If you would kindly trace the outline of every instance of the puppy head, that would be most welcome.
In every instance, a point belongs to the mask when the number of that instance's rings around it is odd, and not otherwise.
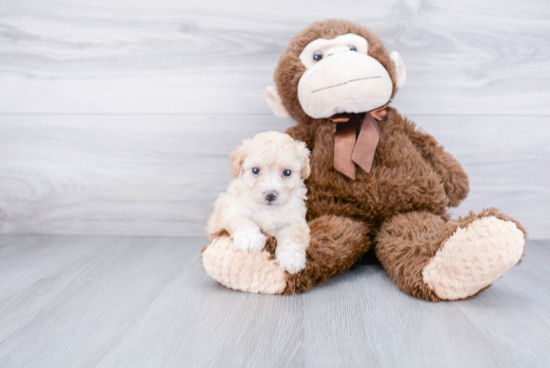
[[[310,175],[309,152],[304,143],[295,141],[287,134],[276,132],[258,133],[253,139],[246,140],[231,156],[231,168],[234,177],[242,181],[254,200],[258,203],[269,205],[283,205],[289,202],[299,187],[303,185],[303,179],[307,179]]]

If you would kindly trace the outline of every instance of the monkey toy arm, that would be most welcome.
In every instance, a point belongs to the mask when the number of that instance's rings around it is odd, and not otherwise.
[[[456,207],[466,197],[469,191],[469,181],[467,176],[463,169],[456,159],[444,150],[431,135],[422,132],[416,129],[415,124],[405,119],[405,128],[410,139],[421,152],[424,158],[431,163],[431,164],[441,177],[445,188],[446,193],[449,199],[449,206]]]

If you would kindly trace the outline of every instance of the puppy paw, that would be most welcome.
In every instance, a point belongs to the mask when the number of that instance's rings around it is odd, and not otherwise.
[[[288,250],[290,251],[285,251],[277,254],[276,257],[278,264],[290,274],[295,274],[305,268],[306,264],[306,254],[304,250]]]
[[[232,235],[233,241],[235,247],[246,252],[248,251],[259,252],[262,250],[265,245],[267,238],[258,230],[252,230],[249,229],[237,231]]]

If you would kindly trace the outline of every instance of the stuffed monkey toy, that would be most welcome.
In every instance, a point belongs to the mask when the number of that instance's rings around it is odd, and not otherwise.
[[[345,20],[329,20],[314,23],[294,36],[281,56],[274,75],[276,87],[267,87],[267,102],[277,117],[293,117],[297,124],[286,131],[295,139],[305,142],[311,153],[311,174],[306,182],[308,191],[307,216],[311,237],[305,269],[295,274],[290,274],[281,269],[272,256],[276,244],[273,238],[269,239],[263,252],[245,253],[234,248],[227,233],[210,234],[210,243],[204,250],[202,258],[205,270],[213,278],[227,287],[243,291],[286,295],[305,291],[332,276],[349,268],[371,247],[387,273],[400,289],[413,296],[430,301],[467,299],[480,293],[522,259],[527,233],[519,223],[494,208],[453,220],[447,213],[449,207],[457,206],[469,193],[468,178],[459,163],[439,145],[433,137],[423,132],[388,104],[406,80],[406,69],[398,52],[389,53],[376,34],[365,28]]]

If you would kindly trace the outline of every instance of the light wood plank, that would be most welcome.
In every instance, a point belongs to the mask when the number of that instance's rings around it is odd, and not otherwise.
[[[0,232],[92,233],[185,235],[201,233],[213,200],[230,179],[225,159],[240,139],[266,129],[280,130],[292,123],[271,118],[262,97],[280,53],[292,35],[312,21],[329,17],[346,18],[369,26],[380,34],[390,49],[399,49],[408,67],[409,81],[393,103],[399,110],[420,119],[464,165],[472,180],[472,194],[454,214],[463,215],[469,210],[496,205],[525,224],[533,238],[550,238],[550,232],[545,223],[550,201],[547,185],[548,150],[545,145],[549,135],[548,116],[526,116],[548,113],[548,55],[550,51],[548,33],[550,9],[543,0],[523,2],[462,2],[455,4],[435,2],[399,1],[368,3],[346,0],[337,6],[322,0],[312,8],[308,2],[223,2],[216,0],[191,3],[169,0],[151,1],[93,2],[25,0],[0,4],[0,87],[0,167]],[[97,116],[12,116],[5,113],[159,113],[184,113],[178,117]],[[463,148],[457,128],[474,129],[463,137],[465,142],[476,142]],[[449,116],[444,124],[436,114],[459,114],[464,118]],[[498,133],[499,119],[503,122],[505,134]],[[251,119],[265,120],[265,124],[254,126]],[[514,141],[514,124],[522,130]],[[481,115],[493,114],[503,117],[488,117],[490,124]],[[201,122],[198,129],[187,118]],[[207,123],[208,129],[201,136],[200,132]]]
[[[13,249],[19,250],[0,259],[0,277],[2,284],[0,295],[0,342],[5,340],[17,330],[33,321],[42,308],[53,302],[69,283],[66,274],[71,276],[84,270],[93,257],[94,252],[99,253],[105,252],[105,247],[109,248],[118,237],[39,235],[4,235],[0,238],[8,240]]]
[[[304,321],[306,334],[304,345],[307,355],[306,360],[310,366],[353,366],[398,367],[402,366],[489,367],[546,366],[550,361],[550,321],[544,311],[548,308],[548,292],[550,288],[545,278],[536,276],[542,271],[548,274],[545,261],[541,257],[548,257],[548,243],[528,243],[525,261],[510,271],[479,297],[465,301],[445,303],[421,302],[400,292],[382,269],[371,266],[356,267],[349,272],[332,279],[320,287],[310,291],[321,295],[306,299],[305,309],[309,311]],[[334,311],[340,311],[339,318],[335,318]]]
[[[201,235],[215,199],[224,190],[231,179],[228,156],[243,139],[265,130],[282,130],[294,123],[290,120],[260,115],[195,116],[191,115],[143,116],[96,115],[92,116],[74,116],[70,115],[42,116],[27,115],[23,116],[0,116],[0,202],[1,232],[36,233],[66,233],[150,235]],[[463,165],[471,180],[471,192],[468,198],[454,213],[462,216],[472,209],[478,211],[485,207],[495,206],[519,220],[527,227],[532,239],[550,238],[550,230],[545,222],[550,216],[550,173],[547,169],[550,165],[550,126],[546,117],[474,116],[465,117],[411,115],[413,119],[426,131],[434,135]]]
[[[122,339],[99,362],[98,367],[221,367],[300,367],[305,365],[303,350],[303,298],[297,296],[287,297],[241,293],[225,288],[206,276],[199,262],[190,262],[189,266],[170,283]]]
[[[26,251],[40,243],[43,238],[43,235],[38,235],[34,236],[28,235],[22,238],[20,234],[3,234],[0,238],[0,263],[3,258],[11,257],[15,254]]]
[[[13,239],[12,248],[18,249],[17,250],[0,258],[0,279],[7,281],[0,284],[0,300],[8,298],[16,291],[36,283],[51,273],[56,273],[61,268],[70,267],[82,257],[85,257],[87,253],[93,252],[98,246],[98,240],[103,237],[87,237],[83,239],[77,236],[62,237],[37,235],[25,239],[24,243]],[[50,242],[54,242],[49,246],[45,246],[44,243],[48,244]],[[73,246],[76,241],[78,243],[78,247]],[[30,253],[34,257],[28,257]]]
[[[45,249],[52,248],[61,253],[67,251],[66,242],[70,241],[74,252],[79,253],[83,256],[69,265],[65,264],[62,257],[44,259],[44,263],[50,268],[58,267],[54,272],[44,272],[43,277],[30,285],[18,283],[16,274],[8,269],[1,269],[1,279],[10,285],[18,285],[20,289],[1,304],[0,323],[0,365],[13,367],[26,366],[93,366],[122,337],[138,316],[144,312],[151,303],[174,277],[191,262],[197,263],[199,246],[194,246],[197,241],[187,240],[187,247],[181,238],[124,238],[114,243],[109,239],[80,238],[80,243],[73,238],[44,239]],[[29,260],[40,258],[41,250],[27,253]],[[97,246],[92,253],[87,248],[93,244]]]
[[[208,277],[201,268],[198,251],[207,238],[115,237],[0,235],[0,243],[23,244],[39,241],[43,247],[27,248],[24,254],[30,262],[23,262],[22,254],[9,256],[23,269],[32,273],[37,269],[34,260],[42,258],[48,266],[32,283],[20,282],[11,268],[0,267],[0,279],[18,289],[7,298],[0,299],[0,366],[19,367],[31,366],[50,367],[257,367],[400,367],[404,366],[487,367],[546,367],[550,361],[550,306],[547,262],[550,258],[549,242],[529,242],[523,264],[513,269],[477,298],[460,302],[430,303],[410,297],[399,290],[379,265],[356,266],[306,293],[287,297],[241,293],[223,287]],[[66,264],[64,255],[71,245],[73,254],[80,254],[71,265]],[[53,255],[43,259],[44,252]]]
[[[428,303],[409,296],[400,291],[380,266],[360,266],[334,278],[318,288],[311,290],[312,295],[306,298],[304,325],[305,332],[304,343],[307,367],[400,367],[404,366],[417,367],[431,366],[436,367],[498,367],[507,366],[509,352],[497,350],[494,342],[487,338],[458,308],[458,303]]]
[[[2,116],[0,120],[0,154],[3,158],[0,162],[0,207],[2,232],[32,232],[122,234],[146,235],[151,234],[202,234],[215,198],[224,190],[231,179],[228,156],[244,139],[264,130],[285,128],[290,121],[280,121],[273,117],[255,116],[78,116],[79,124],[74,126],[75,116],[40,117],[36,116]]]
[[[255,2],[211,0],[196,2],[184,2],[172,0],[146,1],[47,1],[23,0],[0,3],[0,24],[2,30],[0,68],[0,113],[203,113],[244,114],[269,112],[263,96],[265,87],[272,83],[272,74],[279,57],[291,36],[315,20],[330,18],[348,19],[368,26],[379,34],[390,50],[399,50],[408,69],[408,82],[396,99],[396,104],[404,113],[427,114],[550,114],[550,77],[548,59],[550,55],[549,23],[550,11],[546,0],[512,1],[465,1],[444,4],[439,1],[396,0],[381,2],[345,0],[335,4],[330,0],[308,1],[269,1]]]
[[[521,264],[513,269],[489,289],[490,293],[487,298],[476,298],[467,303],[459,303],[458,307],[471,322],[476,325],[486,338],[493,342],[500,351],[507,351],[508,365],[518,367],[545,367],[550,365],[550,322],[546,308],[550,303],[549,296],[550,286],[547,281],[550,274],[547,266],[550,259],[550,242],[528,242],[526,249],[526,254]]]

